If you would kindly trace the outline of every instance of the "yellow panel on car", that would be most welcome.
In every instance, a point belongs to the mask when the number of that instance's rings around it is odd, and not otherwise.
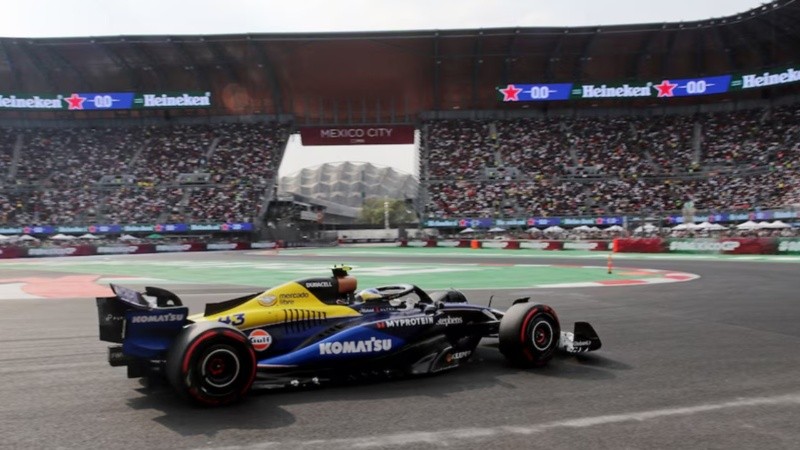
[[[218,321],[230,324],[241,329],[247,329],[274,324],[311,320],[323,320],[332,318],[360,316],[359,312],[345,305],[327,304],[321,301],[300,283],[290,282],[273,288],[255,296],[251,299],[228,310],[207,316],[201,314],[190,316],[189,319],[195,321]]]

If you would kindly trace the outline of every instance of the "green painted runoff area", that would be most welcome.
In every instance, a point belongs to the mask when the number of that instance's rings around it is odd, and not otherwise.
[[[601,259],[604,265],[611,251],[590,251],[578,250],[548,251],[531,249],[509,250],[494,248],[473,249],[469,248],[445,247],[428,248],[412,247],[366,247],[359,247],[317,248],[282,250],[283,254],[295,254],[327,256],[389,256],[393,258],[407,257],[412,258],[437,257],[463,257],[469,260],[479,260],[483,258],[519,258],[586,259],[588,264],[598,264]],[[800,263],[800,255],[734,255],[711,253],[706,254],[700,253],[613,253],[613,261],[634,260],[717,260],[750,262],[754,261]]]
[[[124,285],[126,277],[145,278],[135,284],[184,283],[246,285],[257,287],[268,287],[298,278],[330,276],[330,267],[338,263],[347,263],[353,267],[352,275],[358,277],[360,287],[364,287],[407,282],[429,289],[460,288],[464,289],[523,288],[560,283],[570,283],[655,277],[659,274],[641,273],[627,273],[622,269],[608,275],[604,262],[588,261],[586,266],[570,266],[523,264],[491,264],[478,261],[458,263],[352,262],[347,261],[347,248],[329,253],[336,258],[316,258],[311,261],[306,258],[277,258],[265,255],[260,262],[251,256],[238,260],[229,258],[225,260],[192,258],[189,254],[180,259],[149,259],[118,257],[100,258],[50,258],[16,264],[4,262],[0,268],[100,275],[103,279]],[[292,249],[281,254],[292,254]],[[0,278],[8,278],[9,272]]]

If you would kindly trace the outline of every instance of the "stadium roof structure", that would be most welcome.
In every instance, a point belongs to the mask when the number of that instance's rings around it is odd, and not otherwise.
[[[0,84],[6,92],[34,93],[61,92],[212,92],[215,100],[212,108],[174,111],[183,115],[233,115],[256,114],[294,117],[298,123],[410,123],[423,111],[480,110],[529,106],[498,103],[495,87],[513,83],[595,82],[708,76],[796,64],[800,53],[800,0],[777,0],[743,13],[700,21],[583,27],[553,27],[375,32],[55,38],[0,38]],[[0,116],[30,118],[132,117],[165,114],[161,111],[43,112],[3,110]],[[757,98],[799,90],[795,85],[736,93],[738,97]],[[719,101],[719,96],[670,99],[671,105]]]
[[[369,198],[410,199],[416,198],[418,189],[418,182],[412,175],[403,173],[388,167],[379,167],[370,163],[348,162],[326,163],[315,167],[303,169],[293,175],[281,177],[279,181],[279,195],[294,194],[307,198],[360,209],[364,200]]]

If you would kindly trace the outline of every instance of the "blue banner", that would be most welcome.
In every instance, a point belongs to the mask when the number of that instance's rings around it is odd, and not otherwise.
[[[727,74],[715,76],[680,79],[669,79],[627,82],[623,83],[588,83],[580,84],[572,83],[538,84],[524,83],[495,87],[499,99],[503,102],[523,102],[592,99],[625,98],[661,98],[682,97],[719,94],[729,92],[733,76]]]
[[[560,223],[565,226],[595,225],[621,225],[623,222],[623,217],[619,216],[620,217],[589,217],[567,218],[563,218]]]
[[[464,228],[468,227],[475,228],[491,228],[494,224],[494,219],[488,218],[466,218],[461,220],[460,218],[458,226]]]
[[[543,228],[556,225],[567,227],[586,225],[602,226],[623,225],[627,222],[657,221],[663,219],[669,224],[678,224],[683,223],[683,215],[671,215],[658,217],[650,215],[651,216],[593,216],[571,217],[540,217],[495,219],[487,218],[468,218],[446,219],[431,218],[425,221],[425,226],[433,228],[470,228],[513,227],[536,227]],[[769,211],[730,212],[694,215],[695,222],[741,222],[749,220],[758,221],[793,219],[800,219],[800,212],[791,210],[773,210]],[[226,224],[231,227],[237,224]]]
[[[72,96],[64,99],[68,104],[69,110],[107,110],[130,109],[133,107],[134,93],[130,92],[114,92],[112,93],[73,93]]]
[[[657,97],[679,97],[705,95],[718,94],[727,92],[731,81],[731,75],[718,76],[698,78],[671,80],[664,80],[659,84],[652,87],[657,90]]]
[[[240,223],[223,223],[189,224],[182,223],[166,224],[131,224],[127,225],[111,224],[95,224],[84,226],[31,226],[9,227],[0,227],[0,234],[38,234],[75,233],[109,234],[153,232],[160,233],[183,233],[193,231],[245,232],[253,231],[255,224],[247,222]]]
[[[561,224],[561,218],[557,217],[549,217],[539,218],[533,217],[535,218],[528,218],[526,222],[528,226],[533,227],[546,227],[553,226]]]
[[[569,99],[572,87],[572,83],[561,83],[557,84],[510,84],[503,88],[497,89],[503,101],[542,101],[565,100]]]

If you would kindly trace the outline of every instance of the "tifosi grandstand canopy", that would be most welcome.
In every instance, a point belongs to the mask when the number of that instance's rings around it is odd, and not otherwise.
[[[721,99],[756,100],[797,93],[798,56],[800,52],[800,1],[778,0],[733,16],[688,22],[580,27],[554,27],[378,32],[163,36],[129,36],[78,38],[0,38],[0,118],[58,119],[243,115],[292,119],[299,125],[370,123],[414,123],[418,118],[480,110],[497,112],[527,110],[579,109],[594,106],[666,106],[714,103]],[[515,97],[514,88],[499,96],[498,89],[511,85],[533,86]],[[534,100],[561,100],[554,102],[525,102],[526,95]],[[83,93],[106,93],[102,96],[74,95]],[[504,96],[521,100],[502,102]],[[557,94],[559,86],[571,88]]]
[[[344,210],[354,213],[362,204],[365,199],[374,198],[403,199],[413,199],[417,196],[418,182],[412,175],[402,173],[388,167],[378,167],[369,163],[329,163],[301,170],[295,174],[281,178],[279,192],[283,194],[293,194],[299,200],[312,200],[318,204],[327,206],[329,211]]]

